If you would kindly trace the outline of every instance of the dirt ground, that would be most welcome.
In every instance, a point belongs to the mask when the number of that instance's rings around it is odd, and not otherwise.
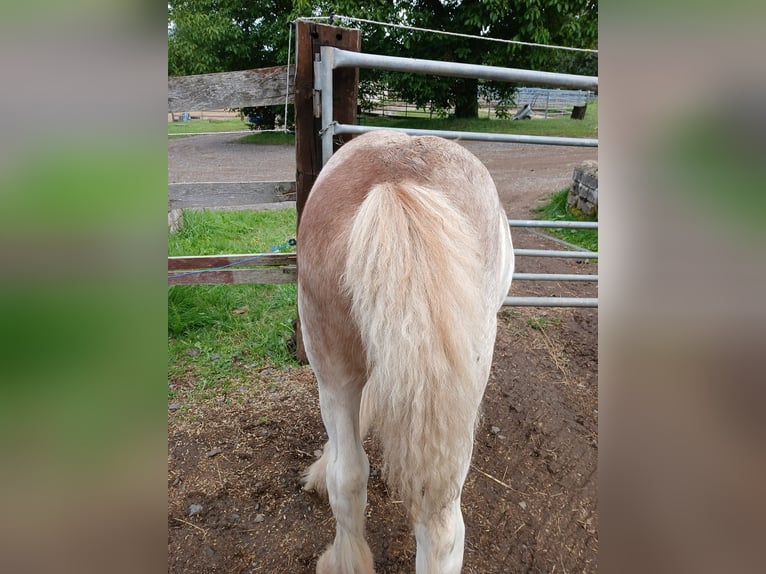
[[[462,500],[466,528],[464,573],[589,573],[597,570],[598,532],[597,493],[597,311],[593,309],[504,308],[499,314],[497,343],[473,457]],[[231,394],[193,403],[168,404],[168,509],[169,573],[309,573],[335,532],[328,503],[300,489],[299,474],[314,460],[326,437],[320,418],[316,383],[309,366],[285,370],[263,369]],[[570,182],[573,166],[585,159],[596,159],[595,149],[480,143],[465,143],[489,168],[510,218],[531,218],[530,209]],[[294,149],[286,146],[265,147],[236,144],[236,136],[200,136],[169,141],[169,181],[290,180],[295,176]],[[378,573],[414,572],[415,544],[402,508],[389,495],[379,473],[380,457],[374,439],[365,443],[371,461],[367,530]],[[597,296],[595,284],[518,282],[511,287],[513,295]],[[597,265],[589,261],[517,258],[517,271],[597,273]],[[515,247],[552,248],[557,245],[532,231],[513,231]],[[192,382],[180,379],[168,381],[171,388],[180,389]]]

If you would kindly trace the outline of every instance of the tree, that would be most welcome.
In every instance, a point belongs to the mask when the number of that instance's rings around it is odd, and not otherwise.
[[[168,75],[173,76],[240,70],[286,64],[288,44],[287,23],[294,17],[293,0],[168,0]]]
[[[436,0],[402,0],[398,1],[370,0],[336,0],[319,3],[319,10],[334,11],[342,15],[410,26],[472,35],[594,49],[597,44],[597,2],[593,0]],[[597,67],[597,57],[589,54],[496,43],[488,41],[354,23],[362,29],[362,50],[372,53],[420,58],[593,75]],[[476,117],[478,112],[477,92],[481,88],[507,100],[515,88],[509,84],[427,77],[420,75],[366,72],[361,77],[368,82],[382,82],[419,107],[440,111],[454,107],[456,117]],[[305,9],[308,2],[296,1],[297,8]]]
[[[288,37],[287,22],[300,15],[339,13],[346,16],[471,35],[586,48],[597,46],[597,0],[399,0],[174,0],[170,0],[168,6],[168,75],[183,75],[236,70],[285,64],[287,57]],[[594,75],[597,68],[596,55],[496,43],[474,38],[464,38],[365,24],[351,23],[362,28],[362,49],[370,53]],[[507,101],[512,95],[515,86],[467,79],[438,78],[409,74],[363,71],[360,92],[363,99],[371,88],[384,85],[398,93],[400,98],[438,112],[454,108],[456,117],[477,117],[479,89]]]

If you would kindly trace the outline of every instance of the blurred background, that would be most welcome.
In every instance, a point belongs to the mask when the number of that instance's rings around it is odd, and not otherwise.
[[[765,277],[766,131],[764,41],[764,9],[746,1],[725,5],[684,2],[661,5],[602,4],[600,12],[600,163],[605,189],[600,250],[603,254],[600,319],[600,446],[601,568],[606,572],[756,572],[764,568],[758,556],[766,501],[760,482],[766,470],[766,421],[760,412],[766,398],[761,359],[766,339]]]

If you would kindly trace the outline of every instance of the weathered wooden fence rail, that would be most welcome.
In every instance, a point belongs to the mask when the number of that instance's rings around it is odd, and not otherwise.
[[[296,253],[268,253],[266,254],[234,254],[215,256],[184,256],[168,258],[168,285],[229,284],[276,284],[293,283],[297,281],[296,260]]]
[[[296,200],[296,181],[265,182],[257,181],[255,182],[212,182],[172,183],[168,184],[168,210],[189,208],[256,207],[260,204],[269,203],[276,203]]]
[[[273,67],[240,71],[168,78],[168,112],[200,111],[247,107],[284,105],[286,95],[290,104],[294,101],[294,65]]]

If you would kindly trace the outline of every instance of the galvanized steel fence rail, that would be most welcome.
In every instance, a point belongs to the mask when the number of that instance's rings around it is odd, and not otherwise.
[[[523,296],[507,296],[504,301],[503,306],[565,307],[598,307],[598,299],[594,297],[545,297]],[[529,273],[517,273],[513,274],[513,281],[598,282],[598,274]],[[597,229],[599,222],[557,221],[531,220],[509,220],[509,226],[517,228],[556,228],[579,229]],[[532,249],[514,249],[514,257],[554,257],[584,259],[598,259],[598,252],[586,250],[581,251]]]
[[[599,78],[595,77],[460,63],[376,55],[343,50],[329,46],[322,46],[320,62],[315,62],[315,89],[321,92],[322,132],[322,156],[325,164],[333,153],[333,139],[336,134],[363,133],[377,128],[334,123],[333,118],[333,70],[346,67],[372,68],[383,70],[500,81],[529,83],[539,85],[597,91]],[[524,136],[505,134],[491,134],[475,132],[449,132],[434,130],[402,130],[415,135],[438,135],[442,137],[468,139],[484,141],[498,141],[520,143],[534,143],[546,145],[571,145],[597,147],[597,139],[561,138],[542,136]]]

